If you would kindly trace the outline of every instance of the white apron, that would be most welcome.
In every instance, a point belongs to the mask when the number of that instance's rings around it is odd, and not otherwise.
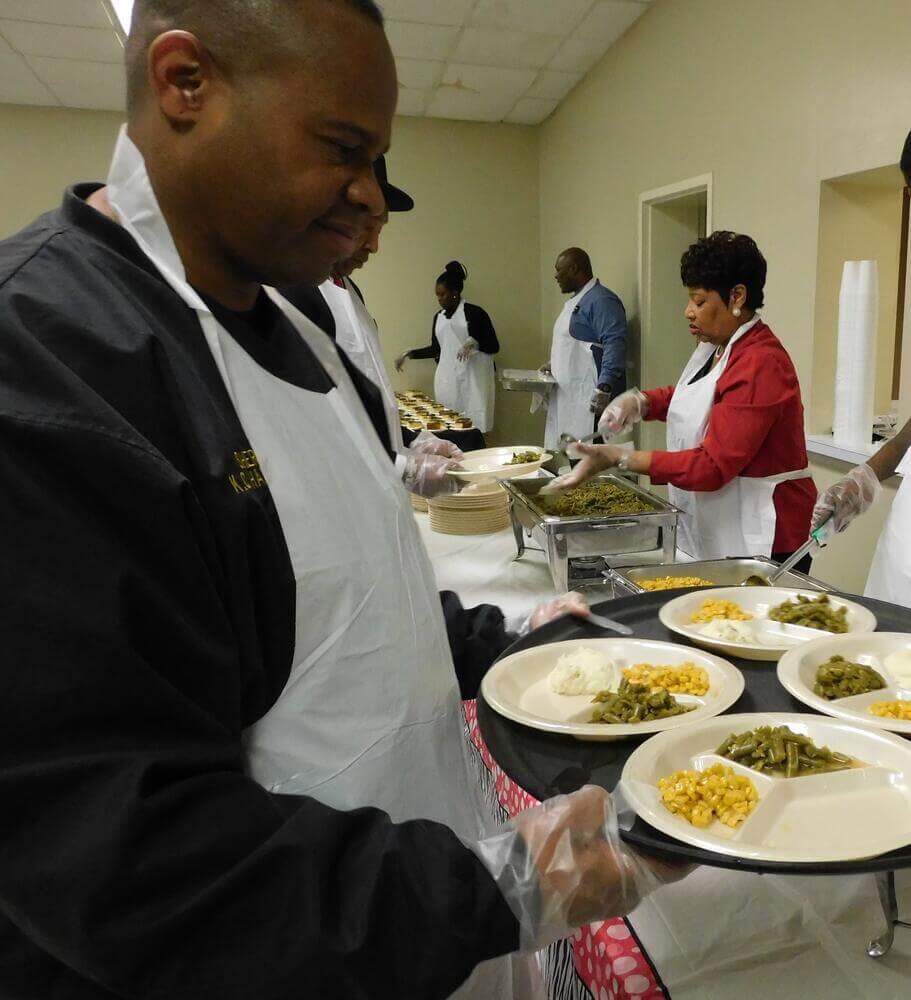
[[[911,608],[911,481],[911,451],[903,458],[896,471],[904,477],[895,497],[875,552],[865,590],[864,596]]]
[[[311,393],[276,378],[258,365],[223,329],[191,286],[150,184],[141,155],[123,129],[111,169],[108,195],[124,226],[186,304],[196,311],[202,331],[275,500],[296,580],[296,639],[291,675],[276,705],[246,733],[250,773],[270,791],[310,796],[341,810],[374,805],[400,821],[422,817],[442,822],[470,842],[480,837],[484,812],[477,783],[473,780],[463,733],[462,710],[434,576],[405,493],[329,338],[281,297],[271,293],[338,387],[327,394]],[[482,964],[456,997],[477,999],[512,995],[509,959]]]
[[[435,332],[440,348],[440,359],[435,373],[434,390],[436,399],[444,406],[471,417],[475,427],[485,434],[493,427],[495,399],[495,373],[493,357],[477,349],[467,361],[459,361],[458,355],[469,335],[463,300],[451,318],[447,318],[444,311],[440,311],[435,318]]]
[[[399,412],[394,390],[383,359],[375,322],[351,282],[346,277],[344,289],[330,279],[323,283],[319,289],[334,316],[336,331],[336,343],[346,354],[355,367],[378,387],[382,395],[393,450],[399,453],[404,451]]]
[[[597,374],[590,344],[572,338],[570,334],[572,315],[581,300],[597,283],[593,278],[583,289],[569,298],[554,325],[551,353],[550,366],[556,385],[549,398],[544,444],[550,450],[558,447],[561,434],[566,433],[581,438],[591,434],[594,428],[594,415],[591,410],[591,400],[597,385]]]
[[[669,500],[684,511],[678,526],[678,547],[698,561],[732,556],[771,556],[773,547],[777,520],[773,500],[774,490],[779,483],[807,478],[810,474],[809,467],[804,469],[761,478],[737,477],[719,490],[711,492],[689,492],[669,485]],[[728,363],[733,345],[760,322],[757,317],[739,328],[726,346],[720,361],[710,373],[691,385],[692,378],[705,366],[715,349],[712,344],[699,344],[677,383],[667,417],[667,447],[670,452],[698,448],[704,440],[712,408],[716,386]]]

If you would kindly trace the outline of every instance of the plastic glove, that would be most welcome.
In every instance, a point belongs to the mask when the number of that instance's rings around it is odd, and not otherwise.
[[[402,478],[406,489],[411,493],[427,498],[458,492],[462,486],[457,480],[447,475],[447,471],[459,469],[459,463],[455,460],[436,455],[406,454],[407,462]]]
[[[832,531],[839,533],[843,531],[859,516],[867,511],[874,503],[882,491],[882,487],[873,469],[867,463],[852,469],[847,475],[824,492],[817,500],[812,517],[811,530],[815,530],[829,520]]]
[[[603,390],[597,389],[593,394],[590,401],[590,410],[596,417],[600,418],[606,408],[610,403],[613,397],[611,393]]]
[[[599,432],[606,440],[624,431],[647,416],[649,405],[648,398],[637,388],[632,388],[622,393],[612,400],[601,415],[598,426]]]
[[[409,351],[397,357],[394,361],[394,366],[397,372],[402,372],[404,368],[406,362],[410,356]]]
[[[582,458],[569,474],[556,478],[550,485],[551,490],[562,490],[576,487],[601,472],[617,466],[621,457],[625,454],[629,454],[629,450],[618,445],[596,445],[573,442],[567,447],[567,453],[570,458]]]
[[[519,815],[507,828],[473,846],[476,854],[491,874],[521,926],[520,947],[523,951],[538,950],[591,922],[629,914],[654,889],[687,876],[690,868],[665,865],[645,858],[624,845],[620,840],[614,803],[609,794],[602,789],[590,785],[571,795],[557,797]]]
[[[571,591],[539,606],[528,616],[515,622],[506,622],[506,629],[522,637],[550,622],[570,614],[584,618],[590,614],[590,608],[587,599],[579,592]],[[510,629],[510,624],[516,626]]]
[[[460,461],[464,458],[464,453],[453,443],[440,438],[428,431],[424,430],[420,432],[407,449],[413,453],[426,455],[431,454],[438,455]]]
[[[466,362],[478,349],[478,343],[473,337],[467,337],[457,355],[457,359],[461,362]]]

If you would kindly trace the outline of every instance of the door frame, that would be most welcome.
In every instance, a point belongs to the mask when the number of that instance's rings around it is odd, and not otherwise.
[[[706,234],[713,232],[713,173],[707,173],[645,192],[640,195],[638,219],[639,235],[639,271],[638,275],[640,332],[640,356],[639,360],[640,378],[645,383],[647,370],[644,347],[649,343],[651,321],[651,251],[652,211],[656,206],[697,194],[706,193]]]

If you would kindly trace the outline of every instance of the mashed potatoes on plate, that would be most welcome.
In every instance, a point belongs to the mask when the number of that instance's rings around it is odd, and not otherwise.
[[[883,665],[899,687],[906,689],[911,689],[911,649],[903,649],[895,652],[886,657]]]
[[[755,632],[752,622],[722,619],[717,619],[701,626],[699,632],[708,638],[725,642],[753,643],[755,639]]]
[[[607,657],[587,647],[580,647],[559,657],[548,679],[551,690],[560,695],[594,695],[604,691],[616,691],[622,679],[622,669]]]

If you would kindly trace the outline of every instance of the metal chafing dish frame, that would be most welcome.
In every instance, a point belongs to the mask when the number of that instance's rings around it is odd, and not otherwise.
[[[649,592],[637,584],[637,580],[679,576],[711,579],[720,587],[737,585],[751,575],[767,576],[780,565],[768,557],[728,557],[720,559],[652,565],[631,564],[612,567],[604,574],[612,585],[614,598],[633,596]],[[831,593],[836,589],[811,576],[792,570],[781,578],[775,585]]]
[[[549,480],[541,478],[505,480],[501,483],[510,497],[510,514],[517,547],[517,559],[521,558],[527,547],[525,533],[533,537],[536,531],[543,544],[554,583],[558,591],[568,590],[570,585],[570,560],[574,558],[626,555],[663,549],[664,562],[673,562],[676,555],[677,525],[681,510],[625,478],[605,473],[592,479],[591,483],[621,486],[650,504],[654,509],[648,512],[597,517],[547,515],[533,504],[533,499]]]

